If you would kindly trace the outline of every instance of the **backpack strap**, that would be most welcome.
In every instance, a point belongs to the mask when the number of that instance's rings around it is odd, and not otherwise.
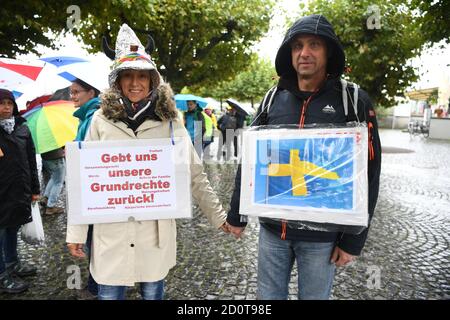
[[[268,94],[270,93],[270,98],[267,105],[265,107],[265,109],[264,107],[266,113],[268,114],[269,110],[270,107],[273,101],[275,95],[277,91],[277,86],[275,86],[269,90]],[[271,91],[271,93],[269,92]]]
[[[262,109],[259,115],[254,119],[250,125],[251,127],[254,123],[260,116],[261,118],[260,124],[264,125],[267,121],[267,117],[269,109],[273,101],[275,95],[277,91],[277,86],[275,86],[268,90],[268,91],[264,97],[264,98],[261,105],[261,109]]]
[[[354,88],[353,99],[353,106],[355,114],[357,117],[358,107],[358,101],[359,87],[356,83],[352,83],[352,84]]]
[[[347,81],[343,79],[340,79],[341,83],[342,91],[342,98],[344,110],[344,114],[347,118],[348,114],[348,105],[347,88]]]
[[[353,100],[351,101],[353,106],[354,112],[357,119],[358,119],[358,103],[359,87],[356,83],[348,82],[344,79],[340,79],[342,88],[342,98],[345,116],[348,117],[348,95],[350,95],[349,86],[347,85],[352,85],[354,90],[353,95]]]

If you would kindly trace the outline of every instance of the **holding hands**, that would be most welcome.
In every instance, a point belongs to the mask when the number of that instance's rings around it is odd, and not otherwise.
[[[230,233],[237,239],[239,239],[245,228],[246,227],[238,227],[230,225],[228,222],[225,222],[220,228],[226,233]]]

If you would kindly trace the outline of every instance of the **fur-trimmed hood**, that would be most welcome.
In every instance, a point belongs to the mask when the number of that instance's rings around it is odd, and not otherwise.
[[[157,98],[155,110],[156,115],[163,121],[168,121],[177,119],[178,113],[173,95],[173,91],[168,83],[164,83],[157,87]],[[127,117],[124,105],[120,103],[119,98],[121,98],[120,92],[115,88],[110,88],[100,95],[101,100],[100,107],[106,117],[111,120],[118,121],[126,118]]]

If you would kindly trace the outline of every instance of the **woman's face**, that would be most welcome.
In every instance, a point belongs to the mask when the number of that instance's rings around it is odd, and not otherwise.
[[[188,102],[187,100],[188,110],[191,111],[195,110],[197,106],[195,101],[193,101],[189,100]]]
[[[147,97],[150,91],[151,80],[149,71],[145,70],[125,70],[120,73],[119,84],[123,94],[128,98],[131,102],[136,103],[142,100]]]
[[[4,99],[0,100],[0,120],[7,119],[11,117],[13,113],[14,106],[14,102],[12,100],[5,98],[7,99]]]
[[[90,100],[95,97],[95,92],[92,90],[87,90],[85,89],[77,83],[74,82],[70,87],[70,97],[72,101],[73,101],[76,108],[80,107]]]

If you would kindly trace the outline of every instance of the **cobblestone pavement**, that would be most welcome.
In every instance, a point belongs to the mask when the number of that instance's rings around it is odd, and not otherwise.
[[[450,299],[450,259],[449,254],[450,234],[449,230],[450,202],[450,142],[424,139],[417,137],[410,139],[407,133],[390,130],[381,130],[381,137],[384,150],[379,200],[365,249],[356,262],[349,266],[338,269],[332,294],[332,299]],[[177,265],[166,278],[166,299],[256,299],[257,222],[252,220],[246,230],[244,239],[238,240],[213,229],[194,205],[194,218],[178,220],[178,252]],[[84,287],[87,274],[87,263],[70,257],[65,246],[66,216],[60,215],[55,217],[43,217],[46,239],[44,246],[28,245],[19,240],[19,247],[21,258],[38,267],[38,274],[30,278],[31,288],[24,293],[17,295],[0,294],[0,299],[78,299],[79,290],[68,289],[67,282],[71,265],[80,266]],[[205,165],[212,184],[227,210],[232,191],[236,164],[213,163]],[[290,287],[290,299],[296,299],[296,272],[295,267]],[[131,299],[137,298],[136,290],[132,289],[128,294]],[[59,200],[64,204],[64,196]]]

